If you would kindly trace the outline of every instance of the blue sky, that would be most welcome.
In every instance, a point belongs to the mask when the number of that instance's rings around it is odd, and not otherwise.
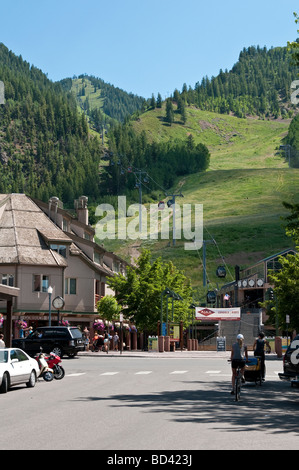
[[[237,62],[240,51],[245,47],[256,45],[270,47],[283,46],[296,39],[299,26],[294,23],[293,11],[299,12],[298,0],[250,0],[246,2],[238,0],[132,0],[55,0],[14,0],[10,2],[0,1],[0,41],[16,54],[42,70],[53,81],[84,73],[93,75],[127,91],[147,98],[160,92],[163,99],[177,89],[181,90],[183,83],[193,86],[205,76],[217,75],[220,69],[229,69]]]

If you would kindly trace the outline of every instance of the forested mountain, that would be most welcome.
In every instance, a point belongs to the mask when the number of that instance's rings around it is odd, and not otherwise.
[[[210,154],[207,146],[201,143],[195,143],[191,134],[183,140],[177,139],[166,142],[150,142],[145,132],[139,133],[135,131],[130,122],[113,128],[109,134],[109,142],[110,156],[109,165],[106,170],[108,178],[103,181],[103,185],[106,189],[106,192],[112,194],[128,193],[135,187],[141,185],[145,187],[148,182],[152,188],[154,182],[155,189],[162,188],[167,191],[174,183],[176,176],[183,176],[206,170],[209,166]]]
[[[244,117],[248,115],[277,118],[281,116],[286,117],[291,117],[296,107],[290,103],[290,87],[292,82],[297,79],[299,68],[294,66],[291,53],[284,46],[270,49],[252,46],[242,51],[237,62],[230,71],[221,70],[216,77],[204,77],[201,82],[196,82],[194,89],[184,84],[181,94],[176,89],[173,95],[175,99],[181,99],[189,105],[195,105],[201,109],[221,113],[232,113],[239,117]]]
[[[61,83],[64,89],[73,93],[80,107],[89,117],[96,130],[101,130],[102,125],[108,126],[117,122],[123,122],[127,117],[140,110],[145,109],[146,105],[145,99],[132,93],[128,93],[121,89],[103,81],[102,79],[87,75],[81,75],[72,79],[69,78],[62,80]]]
[[[0,43],[0,80],[4,82],[5,90],[5,104],[0,106],[0,192],[25,192],[31,196],[47,201],[49,197],[54,195],[71,204],[76,197],[83,194],[95,199],[100,193],[98,172],[101,153],[101,147],[98,139],[90,137],[86,118],[83,113],[79,113],[74,97],[63,90],[61,84],[51,82],[42,71],[23,60],[21,56],[18,57]]]
[[[296,106],[290,103],[290,84],[296,79],[298,70],[291,64],[291,55],[286,48],[271,49],[252,47],[242,50],[238,61],[230,71],[221,71],[217,77],[205,78],[193,88],[184,85],[182,91],[175,90],[167,105],[161,102],[161,97],[146,101],[142,98],[114,87],[95,77],[84,75],[74,79],[66,79],[58,83],[51,82],[42,71],[28,63],[0,43],[0,79],[5,85],[5,105],[0,105],[0,192],[25,192],[34,197],[47,201],[49,197],[55,195],[71,206],[74,199],[83,194],[89,196],[91,201],[98,201],[102,195],[128,192],[135,187],[136,179],[134,172],[139,169],[149,172],[159,186],[168,190],[177,176],[185,175],[207,169],[209,162],[208,142],[194,141],[192,135],[191,110],[195,108],[244,117],[250,115],[271,119],[296,115]],[[174,119],[184,129],[180,137],[162,143],[152,129],[139,134],[127,117],[134,113],[137,120],[143,119],[143,112],[158,107],[161,112],[171,108],[170,100],[174,105],[175,112],[158,118],[167,133]],[[104,126],[110,127],[108,141],[109,149],[103,149],[98,132],[102,131]],[[100,167],[100,161],[105,152],[109,156],[109,165]],[[290,136],[290,145],[294,145],[294,137]],[[292,129],[297,129],[297,120],[294,121]],[[89,125],[97,132],[89,132]]]

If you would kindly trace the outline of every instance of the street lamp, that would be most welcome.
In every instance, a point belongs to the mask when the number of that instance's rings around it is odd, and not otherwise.
[[[51,326],[51,297],[53,292],[53,288],[50,286],[49,286],[47,291],[49,295],[49,326]]]
[[[161,306],[160,321],[160,325],[161,337],[163,334],[163,297],[165,294],[167,299],[166,308],[166,334],[168,334],[168,297],[172,297],[172,321],[173,319],[173,300],[183,300],[183,298],[178,294],[177,294],[167,287],[166,287],[164,291],[161,294]]]

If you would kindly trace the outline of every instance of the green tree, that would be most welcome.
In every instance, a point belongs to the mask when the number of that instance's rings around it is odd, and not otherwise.
[[[299,254],[298,252],[293,255],[281,256],[279,260],[281,264],[282,268],[280,271],[270,273],[269,278],[274,285],[274,289],[275,301],[270,312],[270,317],[273,322],[275,321],[274,317],[277,313],[280,327],[285,328],[286,312],[290,317],[290,328],[298,330],[299,328],[299,313],[298,304],[299,282]],[[284,219],[287,221],[286,231],[287,235],[292,236],[296,243],[299,244],[299,204],[294,205],[283,202],[284,206],[290,210],[291,214]]]
[[[156,107],[156,101],[153,93],[150,101],[150,107],[153,109],[157,108]]]
[[[281,270],[275,273],[270,274],[270,279],[274,284],[275,305],[271,311],[277,313],[280,327],[285,328],[285,320],[286,312],[290,317],[290,325],[291,329],[299,330],[299,314],[298,303],[299,281],[299,252],[294,255],[288,255],[285,257],[280,257],[280,262],[282,266]]]
[[[292,52],[292,56],[294,64],[297,66],[299,65],[299,42],[297,38],[297,40],[293,42],[289,42],[288,40],[288,49]],[[295,11],[293,14],[295,18],[295,23],[298,24],[299,22],[299,17],[297,13]],[[299,30],[297,30],[297,33],[299,33]]]
[[[127,276],[119,275],[109,278],[108,284],[116,293],[116,301],[126,307],[124,311],[126,316],[136,323],[137,327],[143,330],[147,330],[156,331],[161,312],[161,294],[167,286],[174,292],[182,297],[184,301],[174,301],[174,320],[177,321],[183,320],[187,324],[189,313],[188,307],[192,301],[192,289],[188,278],[170,262],[164,262],[159,258],[152,262],[150,250],[143,250],[137,261],[136,267],[129,267],[127,270]]]
[[[162,97],[160,93],[158,93],[157,97],[156,106],[157,108],[161,108],[162,106]]]
[[[115,297],[111,295],[107,295],[102,298],[98,303],[97,301],[97,308],[98,312],[101,316],[103,318],[109,321],[116,320],[120,319],[119,318],[119,314],[121,310],[121,305],[120,307]]]
[[[169,123],[170,126],[173,123],[174,119],[174,113],[173,106],[172,102],[170,98],[169,97],[166,101],[166,115],[165,119],[167,123]]]

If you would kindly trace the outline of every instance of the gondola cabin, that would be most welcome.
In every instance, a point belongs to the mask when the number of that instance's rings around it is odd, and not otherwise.
[[[225,278],[226,276],[226,270],[224,266],[218,266],[216,272],[217,277],[221,278]]]

